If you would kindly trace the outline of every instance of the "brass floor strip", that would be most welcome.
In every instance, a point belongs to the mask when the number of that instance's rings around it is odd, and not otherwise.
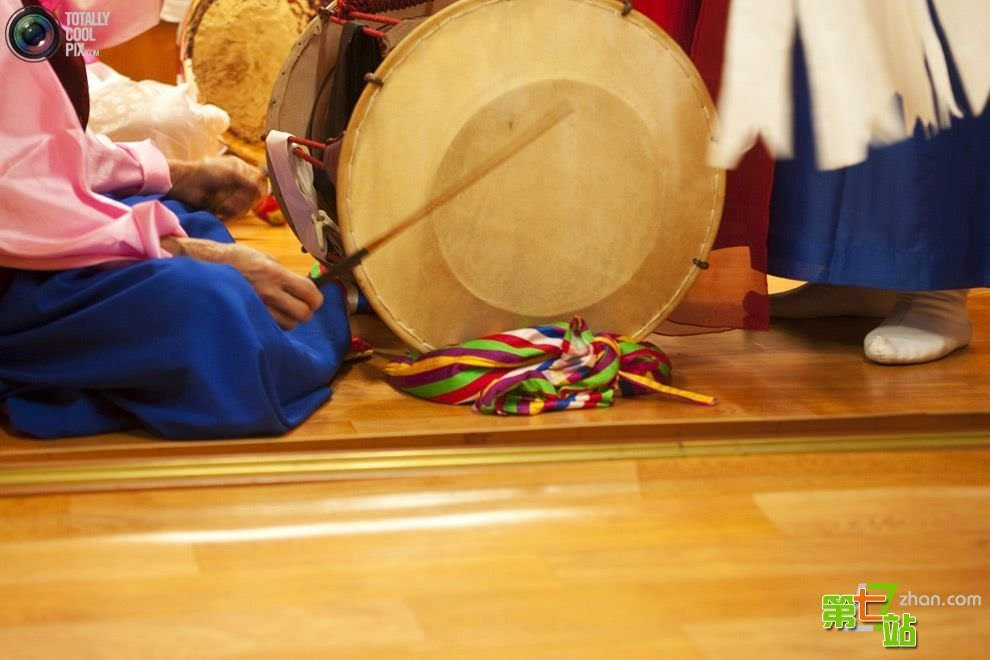
[[[372,473],[435,468],[489,466],[540,463],[763,454],[990,447],[990,431],[965,433],[840,436],[734,440],[667,441],[645,443],[573,444],[530,446],[454,448],[446,449],[337,451],[277,456],[241,457],[211,457],[199,459],[168,459],[74,465],[13,468],[0,473],[0,494],[176,487],[184,485],[230,485],[321,480]]]

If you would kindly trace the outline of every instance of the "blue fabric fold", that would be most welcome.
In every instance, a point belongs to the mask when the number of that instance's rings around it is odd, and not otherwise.
[[[290,331],[282,331],[246,280],[233,267],[180,257],[113,264],[55,272],[14,271],[6,291],[0,297],[0,401],[14,429],[41,438],[96,434],[138,428],[166,438],[191,439],[283,434],[302,422],[332,396],[330,384],[350,344],[350,329],[340,288],[332,284],[322,289],[325,301],[312,320]],[[232,243],[228,230],[213,215],[164,199],[190,236]],[[133,197],[121,200],[130,205],[159,197]]]
[[[906,290],[938,290],[990,286],[990,113],[954,119],[950,127],[928,138],[919,126],[912,139],[892,145],[872,148],[863,164],[831,171],[816,170],[809,85],[800,41],[796,43],[793,56],[795,159],[776,162],[768,244],[768,273],[811,282]],[[957,97],[965,107],[965,98],[950,57],[950,73]]]

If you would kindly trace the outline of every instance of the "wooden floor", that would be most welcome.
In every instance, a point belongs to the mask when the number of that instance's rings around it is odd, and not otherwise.
[[[880,632],[843,632],[822,630],[822,594],[855,592],[859,583],[892,582],[899,586],[890,611],[917,616],[918,648],[910,657],[983,658],[990,647],[990,453],[987,449],[661,459],[440,470],[316,484],[0,498],[0,658],[93,658],[578,659],[886,657]],[[979,595],[981,607],[901,607],[900,595]]]
[[[334,399],[298,430],[283,438],[170,444],[138,433],[42,442],[0,434],[0,492],[50,491],[46,494],[0,497],[0,658],[560,658],[876,657],[882,650],[882,633],[823,631],[821,595],[855,592],[859,583],[896,582],[898,595],[890,610],[917,616],[918,657],[985,657],[990,641],[990,476],[990,384],[986,376],[990,363],[990,295],[977,291],[970,303],[978,334],[971,347],[933,365],[892,369],[866,363],[860,341],[871,323],[847,319],[778,325],[770,332],[657,339],[673,358],[675,385],[717,395],[721,403],[711,410],[658,398],[623,400],[609,410],[552,414],[529,419],[495,418],[415,400],[392,391],[379,376],[384,358],[401,348],[373,318],[359,319],[355,327],[387,354],[350,367],[337,381]],[[399,451],[406,468],[312,472],[312,483],[147,490],[187,482],[160,478],[204,465],[221,472],[238,460],[282,460],[285,471],[342,455],[358,462]],[[301,271],[309,266],[286,231],[243,220],[233,227],[240,238],[267,248]],[[980,596],[983,605],[966,607],[900,606],[907,594]],[[72,482],[67,475],[107,469],[130,470],[132,480]],[[900,447],[911,437],[940,449],[863,452],[864,447]],[[502,459],[471,467],[462,455],[440,468],[454,450]],[[287,476],[243,476],[241,483],[288,480]],[[678,448],[678,458],[648,458],[666,447]],[[582,460],[604,446],[613,460]],[[946,448],[940,439],[953,438],[970,449]],[[132,490],[83,493],[88,487]]]
[[[176,459],[223,455],[267,456],[333,450],[472,447],[593,442],[669,442],[683,445],[712,440],[758,441],[776,437],[802,437],[833,444],[847,436],[882,433],[983,433],[990,428],[990,292],[984,289],[971,294],[971,311],[977,330],[972,346],[936,363],[909,367],[888,367],[867,363],[862,354],[861,339],[872,326],[871,320],[843,319],[777,323],[771,332],[734,332],[688,337],[658,337],[654,340],[672,356],[676,386],[718,396],[716,408],[700,407],[655,396],[621,400],[611,409],[547,414],[531,418],[503,418],[477,415],[467,408],[432,404],[397,393],[384,382],[380,367],[404,348],[374,317],[354,317],[355,332],[369,340],[382,352],[371,360],[346,367],[336,381],[334,398],[306,423],[285,437],[182,443],[163,441],[138,432],[44,442],[0,433],[0,481],[20,469],[112,461],[138,461],[151,457]],[[295,270],[306,271],[311,263],[286,227],[272,228],[256,219],[241,219],[231,227],[240,240],[267,249]]]

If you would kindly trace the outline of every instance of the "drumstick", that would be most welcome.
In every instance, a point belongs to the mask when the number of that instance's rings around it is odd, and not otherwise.
[[[330,268],[327,272],[316,278],[314,282],[320,287],[342,273],[355,267],[371,252],[419,222],[466,190],[566,118],[573,112],[573,108],[569,103],[565,102],[558,105],[530,127],[505,144],[485,161],[389,230]]]

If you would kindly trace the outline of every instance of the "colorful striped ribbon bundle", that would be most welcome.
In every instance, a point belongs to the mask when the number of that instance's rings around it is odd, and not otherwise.
[[[593,334],[579,316],[568,323],[561,322],[497,334],[417,355],[413,354],[392,361],[384,367],[390,383],[403,392],[435,402],[451,404],[473,403],[474,410],[487,414],[530,415],[559,410],[609,407],[617,394],[626,396],[659,392],[687,401],[710,406],[715,404],[715,398],[670,387],[671,362],[659,348],[648,342],[637,342],[611,334]]]

